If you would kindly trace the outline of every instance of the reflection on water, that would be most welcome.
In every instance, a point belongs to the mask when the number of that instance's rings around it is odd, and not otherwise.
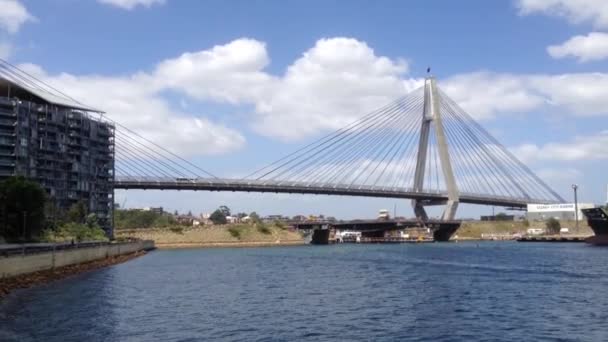
[[[454,244],[309,246],[277,248],[212,249],[158,251],[126,263],[36,288],[16,292],[0,305],[0,341],[177,341],[218,339],[231,340],[463,340],[569,340],[608,341],[607,250],[579,244],[521,244],[507,243],[462,243]]]

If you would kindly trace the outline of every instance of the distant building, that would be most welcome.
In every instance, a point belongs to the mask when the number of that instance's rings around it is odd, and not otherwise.
[[[295,215],[297,216],[293,216],[292,219],[293,221],[302,222],[307,220],[307,217],[304,215]]]
[[[193,216],[187,215],[177,215],[179,216],[175,217],[176,220],[179,224],[184,225],[193,225],[193,223],[195,219]]]
[[[552,218],[560,220],[575,220],[575,203],[563,203],[561,204],[528,204],[527,209],[527,219],[530,221],[543,221]],[[596,205],[589,203],[578,203],[578,220],[584,220],[585,218],[581,210],[581,209],[594,208]]]
[[[236,216],[226,216],[226,219],[227,223],[232,223],[230,224],[238,223],[240,222],[240,218]]]
[[[164,212],[163,207],[147,207],[142,209],[144,210],[142,211],[148,211],[152,212],[156,214],[162,215]]]
[[[515,217],[514,215],[488,215],[486,216],[481,216],[480,219],[482,221],[514,221]]]
[[[112,187],[114,167],[114,126],[110,123],[93,118],[102,115],[101,111],[85,106],[71,99],[57,96],[14,80],[9,80],[0,77],[0,180],[12,176],[23,176],[37,182],[46,190],[48,197],[59,209],[66,210],[78,202],[83,202],[90,213],[96,214],[102,227],[112,236],[111,218],[114,201]]]
[[[290,218],[280,215],[268,215],[261,220],[266,223],[271,223],[275,221],[288,221],[289,219]]]

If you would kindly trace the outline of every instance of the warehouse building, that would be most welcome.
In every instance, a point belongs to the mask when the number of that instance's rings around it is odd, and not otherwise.
[[[560,220],[575,220],[575,203],[562,203],[560,204],[527,204],[527,219],[530,221],[543,221],[552,218]],[[587,208],[594,208],[596,205],[589,203],[578,203],[578,220],[584,220],[585,218],[581,210]]]
[[[102,112],[82,105],[70,99],[57,96],[32,85],[0,76],[0,179],[12,176],[22,176],[36,181],[44,188],[56,207],[66,210],[76,203],[83,202],[88,208],[89,213],[96,213],[102,227],[111,235],[111,224],[113,196],[112,188],[114,163],[114,126],[94,117],[101,117]]]

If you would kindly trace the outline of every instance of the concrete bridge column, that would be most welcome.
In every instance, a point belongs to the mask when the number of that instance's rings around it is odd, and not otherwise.
[[[456,223],[456,222],[449,222],[444,223],[440,223],[435,225],[431,228],[433,235],[434,240],[441,242],[449,241],[452,236],[459,228],[461,224],[460,222]]]
[[[330,229],[323,229],[319,228],[321,229],[315,229],[314,228],[311,242],[312,244],[325,245],[329,244]]]

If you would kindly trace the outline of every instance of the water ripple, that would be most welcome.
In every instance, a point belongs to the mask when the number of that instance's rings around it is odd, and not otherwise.
[[[608,297],[605,292],[608,287],[608,250],[573,244],[460,243],[456,244],[392,245],[349,245],[318,247],[261,248],[158,251],[126,263],[32,289],[15,292],[0,305],[0,341],[197,341],[212,340],[245,341],[395,341],[517,341],[521,340],[588,341],[608,341]]]

